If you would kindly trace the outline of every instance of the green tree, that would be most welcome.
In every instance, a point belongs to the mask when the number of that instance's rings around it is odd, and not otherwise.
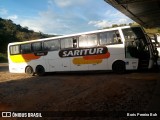
[[[36,39],[49,37],[53,36],[52,37],[55,35],[50,35],[44,34],[41,32],[35,32],[32,30],[28,30],[30,29],[26,26],[27,27],[23,27],[19,25],[14,24],[12,20],[8,20],[0,18],[0,53],[6,53],[7,51],[7,47],[8,43],[13,42],[24,41]]]
[[[112,27],[118,27],[118,25],[117,24],[113,24]]]

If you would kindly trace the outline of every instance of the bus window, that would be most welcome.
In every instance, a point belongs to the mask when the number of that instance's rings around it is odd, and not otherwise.
[[[34,42],[36,43],[32,43],[32,48],[33,52],[43,51],[42,50],[42,43],[40,42]]]
[[[116,43],[121,44],[122,42],[121,37],[119,33],[119,31],[115,31],[114,38],[114,43]]]
[[[44,50],[48,51],[52,51],[59,50],[60,46],[59,41],[57,40],[51,40],[49,41],[44,41]]]
[[[91,34],[89,35],[81,35],[79,38],[79,47],[85,47],[96,46],[97,45],[97,41],[98,37],[97,39],[97,34]]]
[[[120,36],[118,31],[110,31],[108,32],[100,33],[100,43],[101,45],[110,44],[116,44],[119,43],[117,44],[122,43],[121,40]]]
[[[77,39],[74,38],[73,41],[73,48],[77,48],[78,47],[77,44]]]
[[[21,53],[24,54],[31,53],[31,44],[29,43],[27,44],[21,44],[20,49],[21,49]]]
[[[102,45],[107,44],[107,32],[103,32],[105,33],[100,33],[100,44]]]
[[[19,54],[20,53],[19,46],[20,45],[12,45],[14,46],[10,46],[10,54],[12,55]]]
[[[61,39],[61,47],[62,49],[67,48],[73,48],[73,38],[63,38],[65,39]]]
[[[97,45],[97,41],[98,37],[97,39],[97,34],[90,34],[92,35],[87,35],[88,37],[87,41],[88,39],[88,46],[96,46]]]
[[[125,41],[135,41],[135,40],[137,37],[134,32],[133,32],[131,28],[126,28],[128,29],[124,29],[122,30],[125,38]]]

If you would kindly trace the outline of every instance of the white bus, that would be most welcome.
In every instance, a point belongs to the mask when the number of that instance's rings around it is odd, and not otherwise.
[[[46,72],[71,71],[83,71],[106,70],[111,70],[117,73],[122,73],[127,70],[148,69],[152,68],[154,62],[152,58],[153,57],[152,48],[151,42],[147,38],[144,33],[143,29],[141,27],[137,27],[123,26],[125,27],[120,27],[100,30],[94,31],[75,34],[61,36],[48,38],[29,41],[21,42],[9,43],[8,48],[9,71],[12,73],[25,73],[33,75],[33,74],[42,75]]]

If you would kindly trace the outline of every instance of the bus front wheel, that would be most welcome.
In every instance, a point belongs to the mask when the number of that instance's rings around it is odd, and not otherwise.
[[[33,75],[34,73],[33,68],[31,66],[27,66],[25,72],[29,75]]]
[[[114,62],[112,66],[113,73],[114,72],[120,74],[125,73],[126,70],[125,63],[124,61],[119,60],[115,62]]]
[[[43,76],[45,74],[45,70],[43,66],[42,65],[38,65],[36,68],[36,74],[39,76]]]

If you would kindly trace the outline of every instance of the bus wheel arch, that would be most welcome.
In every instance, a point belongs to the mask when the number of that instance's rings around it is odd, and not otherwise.
[[[45,68],[41,65],[37,65],[35,70],[37,75],[39,76],[43,76],[45,73]]]
[[[32,67],[30,66],[26,66],[25,71],[26,74],[30,75],[34,75],[34,72]]]
[[[117,60],[113,62],[112,67],[113,72],[120,74],[125,73],[126,69],[125,62],[122,60]]]

